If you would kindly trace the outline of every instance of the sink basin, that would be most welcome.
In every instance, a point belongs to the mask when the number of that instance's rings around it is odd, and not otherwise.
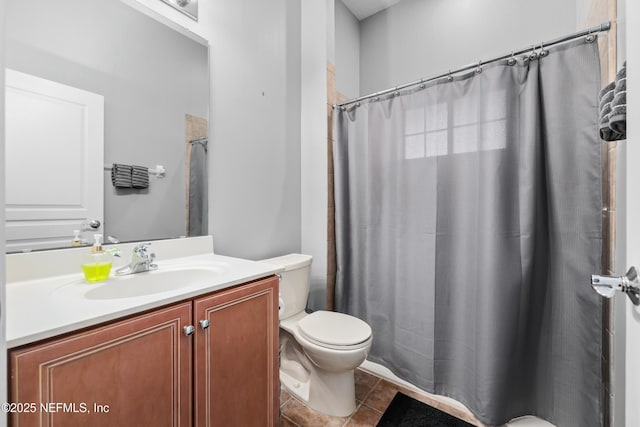
[[[200,285],[205,285],[221,273],[224,269],[211,266],[205,267],[195,267],[180,269],[163,269],[124,276],[118,276],[112,277],[106,282],[98,287],[92,289],[84,294],[84,298],[94,300],[117,299],[136,297],[160,293]]]

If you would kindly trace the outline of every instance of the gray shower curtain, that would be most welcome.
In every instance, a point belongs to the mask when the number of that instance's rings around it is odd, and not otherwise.
[[[601,237],[601,161],[597,127],[599,78],[598,44],[580,40],[548,49],[548,56],[526,61],[519,57],[516,65],[499,62],[462,76],[363,103],[336,114],[334,152],[337,262],[336,303],[338,310],[358,316],[372,325],[374,339],[369,359],[389,367],[397,375],[430,392],[450,396],[465,404],[484,423],[498,426],[517,416],[532,414],[563,427],[601,426],[601,300],[590,288],[590,274],[600,271]]]
[[[208,178],[207,169],[207,148],[208,140],[192,143],[189,153],[189,184],[188,207],[188,236],[201,236],[208,234],[208,209],[207,200],[208,189],[207,182]]]

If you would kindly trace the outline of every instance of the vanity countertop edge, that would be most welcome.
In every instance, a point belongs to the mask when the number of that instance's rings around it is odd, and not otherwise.
[[[229,267],[202,283],[152,294],[121,298],[94,300],[85,298],[84,294],[99,287],[112,286],[119,279],[112,276],[105,282],[91,284],[84,282],[82,273],[65,274],[22,281],[8,282],[6,286],[6,339],[8,349],[14,348],[143,312],[178,302],[184,301],[244,283],[274,275],[283,270],[279,266],[266,263],[219,255],[209,252],[167,259],[158,261],[158,272],[165,268],[196,268],[216,263],[223,263]],[[140,274],[152,274],[155,272],[145,272]]]

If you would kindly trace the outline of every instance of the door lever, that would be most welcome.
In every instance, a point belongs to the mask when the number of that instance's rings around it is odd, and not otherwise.
[[[635,306],[640,305],[640,282],[638,278],[638,273],[635,267],[632,266],[624,276],[609,276],[591,275],[591,284],[594,290],[599,294],[607,298],[612,298],[617,290],[627,294]]]

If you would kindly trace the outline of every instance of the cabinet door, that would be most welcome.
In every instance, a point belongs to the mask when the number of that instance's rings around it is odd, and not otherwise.
[[[16,405],[36,404],[35,413],[11,413],[11,425],[22,427],[29,426],[190,426],[192,418],[192,338],[183,334],[183,327],[192,323],[192,303],[186,302],[46,343],[10,352],[10,398]]]
[[[275,276],[195,300],[194,309],[197,331],[195,335],[195,414],[196,426],[202,427],[209,426],[229,427],[233,426],[252,427],[278,426],[278,280]],[[202,320],[209,321],[209,327],[203,328],[201,324]]]

